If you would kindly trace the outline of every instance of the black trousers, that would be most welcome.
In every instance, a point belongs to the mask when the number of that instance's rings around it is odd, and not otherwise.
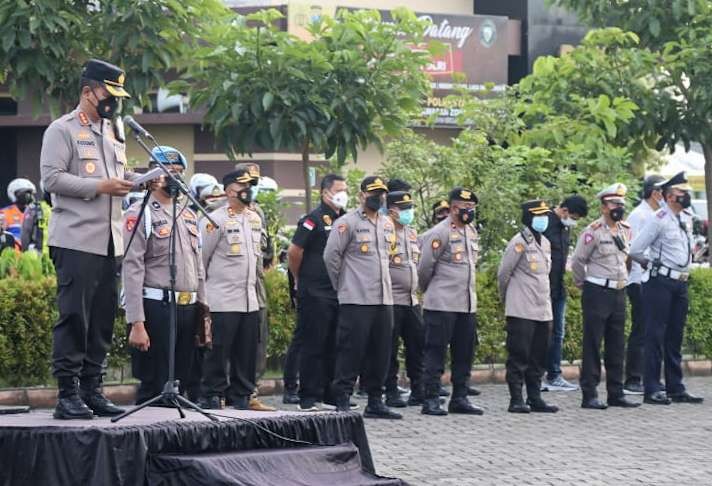
[[[299,315],[298,310],[295,325],[291,340],[286,353],[283,368],[283,380],[285,391],[296,392],[299,382],[299,365],[301,352],[303,347],[304,335],[303,325],[301,324],[302,320]]]
[[[422,393],[423,360],[424,340],[424,327],[420,307],[415,306],[393,305],[393,329],[390,365],[385,384],[386,392],[397,392],[399,362],[398,358],[399,342],[402,337],[405,350],[405,362],[407,374],[410,381],[412,392]]]
[[[506,380],[508,384],[519,386],[526,384],[528,397],[540,396],[541,378],[545,372],[547,351],[551,325],[551,321],[538,321],[508,316],[506,319],[507,323],[507,331],[506,346],[508,354],[506,365]]]
[[[642,288],[642,284],[631,284],[626,287],[626,291],[631,309],[631,314],[632,324],[627,343],[625,370],[626,383],[642,383],[644,364],[645,328],[645,306],[643,302]]]
[[[259,324],[259,313],[255,312],[211,312],[213,339],[212,348],[206,351],[203,366],[203,379],[202,383],[203,395],[207,397],[215,396],[228,398],[234,400],[240,397],[246,397],[252,394],[256,385],[256,355],[255,350],[258,342]]]
[[[335,373],[332,389],[336,400],[342,402],[352,394],[356,379],[363,369],[369,398],[381,400],[383,388],[390,361],[393,326],[393,306],[385,305],[360,305],[344,304],[339,306],[338,326],[336,334],[336,350]]]
[[[57,275],[57,302],[59,317],[53,329],[53,344],[52,359],[53,375],[58,378],[67,378],[71,377],[90,378],[101,376],[104,371],[104,362],[112,340],[114,322],[118,303],[117,273],[118,259],[113,256],[101,256],[74,250],[52,247],[50,253]]]
[[[452,398],[467,397],[467,386],[469,381],[476,343],[476,315],[472,313],[464,313],[424,310],[425,335],[424,375],[425,397],[430,398],[437,398],[444,368],[447,351],[449,345],[451,360],[451,381],[453,385],[453,391]]]
[[[134,377],[140,381],[135,402],[139,404],[161,393],[169,376],[169,331],[170,308],[168,302],[148,299],[144,299],[145,327],[150,340],[150,346],[148,351],[141,351],[131,348],[132,373]],[[195,355],[195,325],[197,317],[197,309],[195,305],[178,305],[177,309],[175,359],[175,379],[179,380],[181,393],[186,389]]]
[[[647,309],[646,316],[644,389],[646,394],[651,394],[663,389],[660,379],[662,362],[664,362],[665,384],[665,389],[668,394],[678,394],[685,391],[681,364],[682,360],[681,350],[687,317],[689,301],[688,292],[688,282],[677,281],[663,276],[651,277],[649,281],[644,284],[643,295],[644,303]]]
[[[623,289],[609,289],[587,282],[583,286],[582,301],[583,323],[583,357],[580,384],[584,398],[597,398],[597,387],[600,381],[601,369],[601,342],[605,339],[605,349],[603,357],[606,369],[606,376],[608,399],[617,398],[623,396],[623,362],[625,347],[625,329],[626,307],[625,293]]]
[[[298,321],[297,325],[300,330],[299,339],[302,343],[298,358],[299,368],[299,397],[303,400],[310,400],[321,401],[325,399],[332,400],[330,385],[334,375],[336,343],[336,336],[339,312],[339,305],[336,299],[315,296],[304,293],[298,299]],[[295,340],[299,336],[295,333]]]

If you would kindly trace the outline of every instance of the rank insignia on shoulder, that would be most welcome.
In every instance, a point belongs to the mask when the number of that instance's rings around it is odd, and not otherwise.
[[[524,250],[524,245],[520,243],[516,243],[514,249],[516,253],[522,253]]]
[[[584,234],[584,244],[588,244],[592,242],[594,238],[593,234],[587,232],[587,233]]]
[[[126,219],[125,224],[126,230],[131,233],[134,229],[138,219],[137,216],[128,216]]]
[[[590,227],[595,230],[601,227],[601,222],[599,221],[594,221],[596,222],[591,223]]]
[[[337,227],[339,233],[344,233],[347,229],[347,225],[343,223],[339,225],[338,228]]]
[[[630,224],[626,221],[620,221],[619,224],[624,227],[626,228],[630,228]]]
[[[310,231],[312,231],[315,227],[316,226],[314,222],[307,218],[304,221],[302,224],[303,227]]]
[[[78,114],[78,118],[81,125],[84,126],[89,126],[90,122],[88,117],[86,114],[86,113],[80,111]]]
[[[437,250],[441,245],[441,241],[438,239],[434,239],[431,244],[431,246],[433,250]]]
[[[328,226],[332,224],[332,218],[328,215],[323,215],[322,218],[324,223]]]

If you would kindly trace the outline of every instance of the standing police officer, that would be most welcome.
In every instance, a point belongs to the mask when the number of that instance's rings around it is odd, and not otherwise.
[[[122,274],[127,322],[130,326],[129,343],[132,347],[132,370],[134,377],[140,380],[136,398],[137,405],[161,394],[169,375],[168,369],[170,302],[177,302],[175,357],[175,378],[180,381],[181,392],[186,390],[195,355],[195,334],[200,305],[206,305],[204,274],[196,214],[188,207],[189,201],[182,199],[177,204],[177,219],[174,227],[172,201],[167,182],[160,179],[150,185],[151,193],[143,217],[139,215],[141,204],[137,202],[125,213],[124,240],[127,245],[135,229],[135,235],[131,245],[126,248],[122,266]],[[160,161],[173,173],[180,176],[188,166],[182,153],[171,147],[154,147],[149,167],[155,164],[154,159]],[[170,289],[170,252],[172,237],[175,241],[176,280],[173,295]]]
[[[206,271],[206,285],[213,321],[213,346],[206,353],[203,365],[203,407],[211,409],[221,408],[220,400],[229,388],[231,402],[236,409],[248,409],[250,396],[256,386],[256,358],[255,349],[257,345],[259,320],[259,304],[257,294],[257,276],[258,266],[261,262],[261,221],[257,213],[249,209],[251,189],[258,181],[245,169],[239,169],[229,173],[222,179],[229,203],[210,214],[219,228],[205,218],[201,222],[201,233],[204,239],[203,258]]]
[[[299,371],[300,388],[299,393],[299,410],[309,411],[316,410],[318,401],[334,402],[334,397],[330,396],[328,388],[334,376],[336,333],[338,313],[338,304],[337,295],[327,273],[324,261],[324,251],[334,221],[344,214],[344,209],[348,200],[347,187],[344,177],[334,174],[328,174],[321,180],[321,204],[299,221],[287,255],[289,268],[294,278],[297,291],[297,305],[298,313],[297,324],[290,347],[290,353],[295,345],[299,347],[297,360]],[[287,371],[285,364],[285,387]]]
[[[331,231],[324,252],[324,260],[332,285],[337,291],[339,302],[338,326],[336,333],[336,348],[335,377],[332,385],[338,411],[348,411],[351,407],[349,401],[356,378],[362,370],[367,385],[368,403],[363,416],[373,418],[402,419],[401,415],[391,411],[382,401],[382,391],[389,365],[393,323],[393,299],[389,269],[389,257],[396,252],[396,236],[393,224],[388,217],[379,212],[385,205],[387,186],[380,177],[370,176],[361,181],[360,206],[334,221],[335,231]]]
[[[582,408],[593,409],[605,409],[609,406],[632,408],[641,404],[628,401],[623,394],[623,363],[625,339],[626,300],[624,290],[628,274],[627,257],[631,235],[629,227],[623,220],[626,190],[625,184],[616,183],[598,193],[597,197],[601,202],[601,217],[589,225],[580,236],[573,256],[572,267],[574,282],[577,287],[582,288],[583,336],[583,357],[580,383],[583,395]],[[604,356],[608,397],[608,405],[597,399],[597,387],[599,383],[601,363],[600,354],[601,342],[605,339]]]
[[[510,393],[510,403],[508,411],[512,413],[523,413],[536,412],[555,413],[559,408],[546,403],[541,397],[541,377],[544,371],[550,326],[553,317],[549,284],[549,273],[551,266],[551,252],[549,240],[542,235],[548,228],[550,209],[544,200],[533,200],[522,204],[524,228],[511,239],[501,260],[498,272],[498,285],[501,298],[505,305],[505,314],[507,322],[507,336],[506,345],[508,353],[506,377]],[[526,383],[527,403],[522,398],[522,383]]]
[[[44,133],[41,155],[41,172],[44,188],[53,195],[53,211],[49,227],[50,254],[57,272],[59,318],[53,330],[53,374],[58,379],[59,399],[54,415],[58,419],[92,418],[92,411],[99,415],[117,415],[123,412],[103,396],[101,389],[105,358],[111,342],[117,305],[117,259],[123,252],[121,228],[121,198],[130,191],[133,184],[125,179],[126,154],[124,142],[115,135],[111,120],[117,112],[119,99],[129,96],[123,87],[125,75],[121,68],[102,61],[91,60],[84,66],[81,77],[81,97],[77,109],[53,122]],[[78,379],[81,387],[81,399],[77,389]]]
[[[440,408],[439,391],[448,345],[451,353],[451,380],[453,384],[453,393],[448,408],[448,412],[479,415],[483,414],[483,410],[471,404],[467,398],[467,386],[470,375],[476,340],[476,265],[479,252],[478,234],[471,224],[474,220],[475,209],[478,199],[472,190],[456,187],[449,193],[450,215],[422,236],[421,259],[418,268],[419,283],[424,295],[425,346],[424,371],[425,398],[422,409],[422,414],[435,415],[447,415],[446,411]]]
[[[392,283],[393,299],[393,332],[390,365],[385,384],[386,396],[386,405],[390,407],[404,407],[408,405],[422,405],[423,397],[423,362],[424,328],[417,292],[418,288],[417,266],[420,256],[416,230],[409,226],[414,221],[414,211],[412,197],[408,191],[400,190],[393,191],[393,180],[388,185],[391,190],[387,196],[387,204],[390,216],[395,225],[396,241],[396,249],[390,257],[389,268]],[[411,393],[407,403],[401,398],[398,388],[398,359],[399,339],[402,337],[404,343],[407,375],[410,381]]]
[[[431,222],[433,226],[439,223],[448,217],[450,208],[447,200],[443,199],[438,201],[432,205],[432,211]]]
[[[691,258],[691,242],[692,218],[689,209],[691,202],[690,187],[684,172],[680,172],[660,185],[667,206],[657,210],[654,216],[647,219],[640,234],[635,237],[631,249],[631,257],[650,270],[647,281],[643,283],[643,300],[646,311],[644,361],[645,359],[644,381],[645,403],[667,405],[672,402],[691,403],[700,403],[704,400],[687,392],[682,380],[681,348],[688,310],[688,283]],[[664,360],[665,388],[660,382],[661,364]]]

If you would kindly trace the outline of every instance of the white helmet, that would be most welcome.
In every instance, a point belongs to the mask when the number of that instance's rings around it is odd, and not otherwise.
[[[31,192],[36,193],[36,188],[34,184],[29,180],[24,178],[16,178],[10,182],[7,188],[7,193],[8,197],[13,203],[17,202],[16,193],[20,191],[30,190]]]
[[[224,185],[216,183],[207,185],[201,189],[198,199],[202,201],[211,198],[217,198],[225,196]]]
[[[202,189],[206,186],[213,184],[218,184],[217,179],[213,176],[209,174],[205,173],[196,173],[191,177],[189,185],[194,197],[198,198]]]

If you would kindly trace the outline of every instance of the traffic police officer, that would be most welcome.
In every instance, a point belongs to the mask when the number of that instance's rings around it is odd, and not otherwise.
[[[10,248],[15,249],[15,251],[19,251],[19,247],[16,243],[15,239],[12,234],[6,231],[5,226],[5,218],[4,214],[0,212],[0,252],[1,254],[3,249]]]
[[[635,237],[631,249],[631,257],[650,270],[647,281],[643,282],[643,300],[646,312],[644,360],[645,359],[644,381],[645,403],[667,405],[673,402],[700,403],[704,400],[687,392],[683,382],[681,363],[681,349],[689,302],[688,297],[688,282],[691,259],[691,235],[692,227],[690,186],[683,171],[660,184],[666,206],[656,211],[654,216],[647,219],[639,235]],[[660,383],[661,365],[664,360],[665,368],[665,387]]]
[[[472,224],[478,199],[472,190],[456,187],[450,192],[448,200],[450,211],[449,216],[422,235],[421,258],[418,268],[419,283],[424,295],[425,346],[424,369],[425,398],[422,409],[422,414],[435,415],[447,415],[446,411],[440,408],[439,391],[448,345],[451,353],[451,380],[453,384],[453,393],[448,408],[448,412],[481,415],[484,410],[471,404],[467,398],[467,390],[476,341],[476,265],[479,252],[478,235]]]
[[[324,401],[334,405],[334,397],[330,396],[328,388],[334,376],[335,342],[338,312],[338,304],[337,295],[327,273],[324,261],[324,250],[335,220],[342,216],[348,200],[347,187],[345,180],[341,175],[329,174],[321,180],[321,204],[299,221],[287,255],[289,268],[294,277],[297,294],[298,320],[290,349],[292,353],[299,352],[298,364],[300,381],[299,398],[300,410],[317,410],[316,403]],[[297,352],[291,349],[296,344],[301,349]],[[285,379],[288,372],[285,368]]]
[[[382,391],[390,360],[393,323],[393,299],[388,258],[396,252],[396,237],[393,222],[380,211],[385,207],[386,185],[381,177],[369,176],[361,181],[360,206],[335,221],[324,251],[324,262],[333,287],[337,290],[339,305],[338,327],[336,333],[336,350],[335,377],[332,385],[338,411],[346,411],[350,409],[349,399],[356,379],[363,368],[367,386],[368,403],[363,416],[374,418],[401,419],[401,415],[390,410],[382,401]]]
[[[389,215],[394,223],[397,238],[395,252],[390,256],[389,265],[393,295],[393,333],[390,365],[385,384],[386,394],[386,405],[390,407],[404,407],[408,405],[422,405],[423,397],[423,362],[424,328],[418,296],[418,285],[417,266],[420,256],[416,230],[410,226],[414,219],[414,212],[412,196],[408,191],[399,190],[393,191],[393,180],[387,185],[391,191],[387,196]],[[398,388],[398,352],[400,337],[404,342],[407,375],[410,381],[411,393],[407,403],[401,398]]]
[[[118,296],[117,287],[117,259],[123,252],[121,228],[121,198],[129,192],[133,184],[125,179],[132,176],[125,171],[126,158],[124,141],[116,136],[111,120],[118,110],[119,99],[130,96],[124,89],[125,74],[119,67],[102,61],[91,60],[84,66],[81,76],[81,97],[77,109],[54,121],[44,133],[40,159],[43,187],[52,194],[53,212],[49,225],[50,254],[57,272],[59,318],[53,330],[53,374],[58,379],[59,397],[54,416],[61,419],[92,418],[92,411],[99,415],[116,415],[123,412],[102,396],[101,387],[105,357],[111,343]],[[80,382],[81,399],[77,389],[77,378]]]
[[[49,254],[49,248],[47,243],[48,229],[48,223],[51,211],[51,199],[47,191],[42,190],[42,198],[38,201],[34,201],[27,206],[24,213],[24,217],[22,225],[21,238],[22,247],[24,251],[32,250],[44,254]]]
[[[251,189],[258,181],[245,169],[237,169],[224,176],[223,181],[229,204],[214,211],[211,215],[218,227],[205,218],[201,220],[201,232],[204,241],[203,256],[206,272],[206,284],[213,325],[213,346],[205,354],[203,377],[203,407],[212,409],[220,408],[220,399],[228,392],[233,406],[238,409],[248,409],[250,396],[256,387],[256,357],[255,350],[258,338],[259,308],[257,293],[257,270],[261,260],[261,221],[257,213],[249,209]],[[229,381],[227,371],[229,366]]]
[[[541,380],[544,370],[551,323],[553,316],[551,302],[549,275],[551,264],[551,244],[543,234],[548,229],[550,208],[544,200],[532,200],[522,204],[524,228],[513,237],[508,244],[498,270],[498,285],[501,298],[505,305],[505,314],[507,322],[507,346],[506,378],[510,393],[509,412],[516,413],[542,412],[553,413],[558,412],[558,407],[546,403],[541,397]],[[526,382],[527,400],[525,405],[522,396],[522,384]]]
[[[7,195],[13,204],[0,209],[0,213],[4,214],[6,231],[10,232],[18,243],[22,240],[22,229],[25,216],[25,209],[35,201],[36,191],[35,185],[29,180],[24,178],[18,178],[13,180],[8,184],[7,191]]]
[[[129,343],[132,347],[132,370],[134,377],[140,380],[136,398],[137,405],[161,393],[169,375],[168,370],[170,301],[177,302],[175,356],[175,378],[181,383],[181,393],[185,390],[195,355],[195,331],[199,313],[197,305],[207,305],[205,293],[204,274],[196,214],[188,207],[189,201],[181,199],[178,203],[177,220],[174,227],[172,201],[166,181],[162,178],[150,184],[151,193],[144,214],[140,215],[141,204],[137,202],[126,213],[124,219],[124,240],[127,246],[132,234],[136,232],[131,245],[126,248],[122,266],[122,277],[127,321],[130,326]],[[174,148],[165,146],[152,149],[153,158],[161,162],[174,174],[181,175],[187,167],[185,156]],[[170,254],[171,238],[175,238],[175,256],[176,268],[175,295],[170,294]]]
[[[631,233],[628,224],[623,221],[626,190],[625,184],[615,183],[597,194],[597,198],[601,201],[600,211],[602,216],[587,227],[580,236],[572,259],[572,269],[575,286],[582,288],[583,336],[583,357],[580,384],[583,396],[582,408],[593,409],[605,409],[609,406],[632,408],[641,404],[626,400],[623,391],[623,364],[625,337],[626,302],[624,289],[628,275],[627,258]],[[607,405],[597,398],[597,389],[600,379],[600,353],[601,341],[605,338],[604,360],[606,369]]]

